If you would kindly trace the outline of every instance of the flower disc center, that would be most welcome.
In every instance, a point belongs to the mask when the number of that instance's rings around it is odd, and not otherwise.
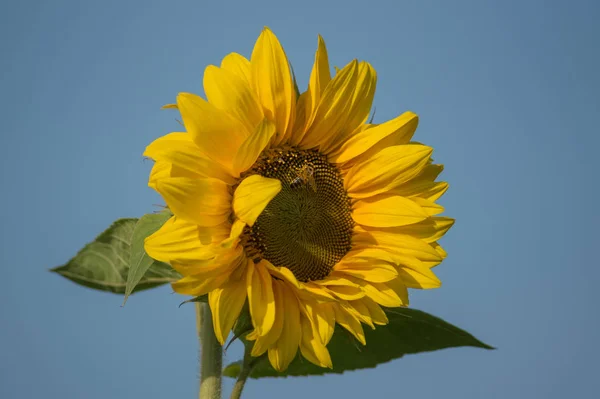
[[[263,153],[248,174],[257,174],[270,178],[275,178],[281,181],[282,189],[266,207],[252,227],[247,227],[242,237],[247,253],[256,260],[264,258],[276,266],[287,267],[299,281],[319,280],[325,278],[351,247],[352,232],[354,224],[351,214],[350,200],[344,188],[342,176],[337,168],[328,162],[326,156],[315,150],[300,150],[290,147],[267,150]]]

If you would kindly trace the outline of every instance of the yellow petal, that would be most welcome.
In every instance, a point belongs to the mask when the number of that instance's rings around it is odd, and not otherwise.
[[[153,167],[150,173],[149,179],[148,186],[156,190],[157,190],[157,182],[165,178],[172,177],[184,177],[192,179],[198,179],[203,177],[200,174],[193,172],[188,169],[185,169],[166,161],[157,161]]]
[[[387,231],[370,231],[365,233],[357,233],[354,239],[356,248],[366,246],[376,246],[389,252],[396,265],[410,268],[427,278],[433,281],[439,281],[429,268],[433,264],[437,264],[441,262],[442,258],[438,252],[430,245],[419,239],[405,234],[399,234]]]
[[[256,127],[256,131],[252,134],[243,142],[238,150],[233,162],[233,171],[236,175],[250,168],[256,161],[262,151],[266,148],[276,131],[274,123],[266,119],[265,119]]]
[[[377,77],[376,72],[369,63],[363,61],[358,64],[358,72],[355,89],[352,94],[352,103],[347,115],[347,119],[342,126],[335,130],[321,146],[321,150],[326,153],[338,148],[356,131],[359,126],[366,122],[370,112],[375,93]]]
[[[198,260],[178,259],[170,262],[173,268],[184,275],[193,277],[199,279],[206,278],[210,278],[218,274],[225,274],[230,275],[238,269],[243,269],[246,263],[243,249],[241,246],[224,251],[220,251],[214,246],[207,247],[213,250],[215,257],[211,259],[203,260]]]
[[[215,264],[215,258],[214,259],[187,261],[171,261],[170,264],[173,268],[175,270],[184,276],[192,277],[195,279],[201,280],[202,274],[209,275],[209,278],[213,278],[219,275],[229,275],[232,271],[230,266],[221,262]],[[206,249],[210,250],[210,246]]]
[[[436,250],[442,259],[445,259],[447,256],[447,252],[437,243],[431,243],[430,245]]]
[[[330,301],[334,301],[337,299],[323,286],[321,286],[313,282],[307,282],[305,283],[299,284],[299,289],[298,294],[300,299],[306,300],[306,299],[323,301],[325,302]]]
[[[387,307],[396,307],[408,305],[408,296],[401,295],[385,283],[374,283],[362,282],[362,287],[365,292],[367,298],[371,299],[380,305]]]
[[[203,226],[199,226],[199,232],[201,241],[204,245],[215,244],[221,243],[224,240],[230,235],[232,229],[232,225],[228,221],[224,223],[216,226],[207,227]]]
[[[332,362],[328,350],[319,338],[314,325],[307,316],[302,315],[301,319],[302,337],[300,344],[300,349],[303,356],[304,357],[311,362],[321,367],[325,367],[332,368]]]
[[[284,316],[283,319],[283,326],[281,335],[277,341],[268,351],[268,357],[273,368],[278,371],[284,371],[296,355],[301,339],[302,332],[301,332],[299,307],[298,300],[292,292],[284,287],[281,289]],[[273,283],[279,285],[285,284],[274,279]]]
[[[225,70],[229,71],[235,74],[239,77],[243,79],[250,85],[251,79],[251,72],[250,61],[241,55],[237,53],[231,53],[224,57],[221,63],[221,68]]]
[[[426,275],[410,268],[399,268],[398,273],[399,273],[399,277],[404,285],[410,288],[427,289],[437,288],[441,286],[441,281],[438,279],[433,279]]]
[[[228,228],[226,232],[217,239],[213,235],[211,243],[217,243],[219,244],[218,248],[215,248],[216,251],[221,252],[228,250],[232,248],[235,248],[240,241],[240,237],[244,231],[244,227],[245,228],[247,224],[238,219],[232,224],[227,223],[226,225]]]
[[[366,262],[371,263],[369,262],[381,260],[388,262],[393,262],[393,258],[389,254],[388,252],[382,249],[374,247],[369,247],[365,248],[355,248],[348,252],[340,262],[346,265],[362,265]],[[365,228],[357,229],[357,234],[365,233]]]
[[[439,254],[428,244],[416,238],[409,235],[397,233],[394,229],[386,229],[374,228],[368,231],[358,225],[354,230],[353,245],[355,250],[359,250],[365,248],[378,248],[387,251],[393,260],[395,261],[399,255],[404,256],[412,256],[420,260],[424,261],[440,260]]]
[[[365,304],[369,310],[370,315],[372,320],[374,324],[382,325],[386,325],[389,321],[386,314],[376,302],[369,298],[365,297],[360,300],[363,304]]]
[[[204,76],[204,88],[208,101],[217,108],[226,112],[230,115],[234,117],[243,124],[248,135],[254,132],[257,126],[264,117],[261,107],[255,94],[247,81],[233,72],[211,65],[205,69]]]
[[[266,335],[273,326],[275,319],[275,302],[272,285],[272,278],[262,263],[255,265],[253,261],[249,259],[247,269],[247,289],[249,308],[253,324],[258,335]]]
[[[225,222],[230,214],[231,198],[226,184],[220,180],[214,179],[192,179],[180,177],[162,179],[156,182],[156,189],[163,197],[168,207],[172,210],[174,214],[180,218],[197,224],[201,226],[215,226]]]
[[[338,263],[334,268],[335,271],[344,273],[351,276],[372,282],[385,282],[396,278],[398,274],[396,268],[391,264],[382,260],[375,260],[371,261],[360,262],[363,264],[356,264]]]
[[[353,206],[352,216],[355,221],[362,225],[377,227],[404,226],[417,223],[426,219],[428,215],[420,206],[413,201],[404,197],[384,194],[380,194],[375,196],[358,200]]]
[[[406,234],[420,239],[427,243],[432,243],[440,239],[454,224],[454,219],[445,217],[431,217],[418,223],[407,226],[394,227],[385,229],[385,231],[391,232],[397,234]]]
[[[367,62],[361,61],[358,66],[358,74],[356,87],[353,96],[353,107],[346,125],[346,133],[351,133],[360,125],[365,123],[370,113],[371,107],[375,93],[376,88],[377,76],[375,69]]]
[[[410,198],[421,198],[430,201],[436,201],[447,191],[449,186],[447,182],[437,182],[421,180],[418,177],[400,186],[390,192],[394,194]]]
[[[271,200],[281,191],[281,183],[278,179],[267,178],[257,175],[253,175],[244,179],[237,188],[233,197],[233,209],[236,216],[250,226],[252,226],[258,217],[266,207]]]
[[[170,163],[186,170],[200,177],[205,177],[216,178],[232,185],[236,181],[220,164],[211,160],[207,157],[203,155],[192,139],[190,134],[174,132],[157,139],[146,148],[144,155],[153,159],[158,162],[164,161]]]
[[[202,296],[223,285],[229,278],[229,274],[225,273],[220,273],[207,278],[199,278],[192,276],[185,277],[171,284],[174,291],[183,295],[196,296]]]
[[[274,322],[272,326],[265,335],[259,335],[256,329],[247,338],[255,341],[250,354],[255,357],[260,356],[266,352],[280,337],[283,331],[283,326],[285,315],[285,311],[283,295],[283,286],[276,281],[272,281],[273,296],[275,307],[275,315]]]
[[[292,144],[297,145],[302,140],[306,129],[313,119],[321,99],[322,94],[331,80],[330,68],[328,59],[327,50],[323,39],[319,34],[318,39],[318,45],[307,91],[299,97],[297,107],[294,134],[291,138]]]
[[[368,197],[385,192],[399,185],[408,181],[419,174],[427,164],[433,150],[429,147],[421,145],[412,144],[387,147],[363,162],[355,165],[349,170],[344,180],[347,191],[352,198],[363,198]]]
[[[350,279],[350,277],[340,272],[334,271],[324,279],[314,281],[315,284],[321,285],[327,287],[327,290],[337,298],[345,300],[353,300],[362,298],[365,295],[360,286]]]
[[[305,127],[308,122],[308,119],[311,117],[309,108],[307,109],[310,97],[310,93],[308,91],[301,94],[297,100],[296,105],[295,118],[294,122],[294,126],[292,130],[293,133],[289,139],[290,144],[297,147],[304,136],[305,131]]]
[[[354,300],[348,301],[349,306],[353,311],[356,317],[362,322],[368,325],[373,329],[376,329],[371,318],[370,312],[368,307],[362,302],[362,299],[358,300]]]
[[[268,261],[264,260],[263,263],[271,275],[275,276],[277,278],[290,284],[293,288],[300,289],[301,285],[291,271],[291,270],[286,267],[278,267],[273,265]]]
[[[231,195],[230,195],[226,184],[220,180],[214,179],[194,179],[179,177],[173,177],[160,180],[156,182],[156,189],[163,197],[167,205],[173,212],[178,217],[201,226],[215,226],[226,222],[230,212]]]
[[[401,270],[410,270],[410,274],[419,276],[420,284],[427,284],[432,287],[437,287],[441,286],[441,283],[437,276],[431,271],[431,267],[432,268],[440,263],[444,259],[440,256],[439,260],[431,261],[419,261],[419,264],[415,264],[414,259],[406,258],[403,259],[401,258],[398,259],[398,268],[399,278],[402,275]]]
[[[444,212],[444,207],[431,201],[427,200],[423,198],[415,197],[411,199],[417,204],[430,216],[438,215],[439,214],[443,212]]]
[[[274,278],[286,283],[286,286],[290,289],[303,301],[312,301],[316,300],[325,302],[330,301],[336,301],[337,299],[322,283],[323,280],[303,282],[298,281],[291,270],[286,267],[280,267],[272,265],[269,261],[264,261],[265,264],[269,272]],[[332,278],[328,280],[330,284],[337,284],[334,280],[337,276],[331,276]],[[344,282],[339,281],[338,285],[350,284],[355,285],[354,283],[348,281]],[[345,278],[345,276],[339,276],[340,277]]]
[[[178,108],[177,104],[166,104],[162,106],[161,109],[178,109]]]
[[[212,311],[212,316],[215,334],[221,345],[223,345],[241,311],[246,299],[246,283],[244,278],[236,281],[230,281],[222,287],[217,288],[209,293],[208,301]]]
[[[360,288],[358,287],[342,286],[333,285],[326,288],[338,298],[344,300],[356,300],[361,298],[365,296],[365,292]]]
[[[358,62],[355,60],[351,62],[330,81],[322,95],[319,105],[312,118],[305,134],[300,144],[304,148],[314,148],[330,140],[331,136],[337,136],[344,127],[347,120],[352,109],[353,101],[352,95],[355,89],[358,76]]]
[[[275,122],[277,133],[275,144],[279,143],[283,139],[290,136],[294,121],[294,116],[296,97],[293,80],[286,55],[278,39],[269,29],[265,27],[257,41],[252,53],[251,60],[252,83],[254,90],[258,95],[259,101],[262,105],[267,118]]]
[[[336,303],[331,305],[335,313],[335,319],[337,323],[348,331],[355,336],[355,337],[361,344],[366,345],[366,341],[363,329],[357,317],[345,308],[343,307],[342,303]]]
[[[215,254],[210,247],[202,242],[202,235],[199,230],[199,226],[173,216],[157,231],[153,234],[147,237],[144,242],[144,247],[147,254],[154,259],[164,262],[169,263],[173,261],[178,262],[205,260],[209,260],[214,258]]]
[[[316,301],[311,299],[301,299],[301,309],[314,325],[321,342],[325,345],[329,342],[334,332],[335,326],[335,314],[332,308],[328,306],[324,306]]]
[[[227,170],[231,169],[233,158],[242,142],[243,142],[248,134],[244,125],[226,112],[221,110],[198,96],[188,93],[180,93],[177,98],[177,102],[187,131],[191,134],[193,140],[200,150],[203,155],[219,163]]]
[[[438,265],[447,257],[447,252],[436,242],[434,242],[429,244],[432,249],[434,249],[439,256],[439,259],[435,260],[426,260],[421,262],[422,266],[426,267],[431,269],[432,268]]]
[[[408,186],[415,184],[420,184],[424,182],[434,182],[444,169],[444,165],[438,164],[432,164],[430,163],[413,179],[406,183],[398,187],[399,190],[405,188],[405,185]]]
[[[346,276],[341,273],[334,271],[328,276],[323,279],[319,280],[315,280],[314,283],[319,285],[328,287],[333,286],[339,286],[358,287],[358,285]]]
[[[310,94],[310,100],[308,104],[308,108],[311,114],[315,111],[320,101],[322,95],[325,89],[331,80],[331,76],[327,50],[325,43],[321,35],[318,35],[318,46],[315,54],[315,58],[309,81],[308,90]]]
[[[393,280],[386,282],[385,285],[391,289],[401,298],[402,302],[402,306],[409,306],[409,299],[407,287],[403,280],[399,277]],[[380,289],[381,286],[375,285],[375,287]]]
[[[172,163],[164,162],[156,162],[153,167],[150,173],[149,179],[148,186],[156,190],[156,182],[161,179],[166,178],[171,176]]]
[[[393,145],[407,144],[416,130],[418,123],[418,116],[411,112],[406,112],[396,118],[379,125],[375,125],[367,129],[361,131],[351,137],[330,155],[330,159],[337,163],[341,163],[346,162],[366,152],[376,144],[389,137],[393,138]]]

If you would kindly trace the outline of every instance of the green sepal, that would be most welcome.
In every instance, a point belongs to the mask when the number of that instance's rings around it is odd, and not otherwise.
[[[187,300],[186,300],[181,303],[180,303],[179,307],[183,306],[185,304],[199,302],[208,303],[208,295],[206,294],[201,296],[200,296]]]

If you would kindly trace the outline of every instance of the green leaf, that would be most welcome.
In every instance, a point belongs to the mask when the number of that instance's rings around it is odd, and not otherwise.
[[[155,269],[159,268],[166,269],[171,269],[169,265],[154,260],[147,254],[144,248],[144,239],[157,231],[171,216],[170,212],[162,212],[160,213],[143,215],[137,222],[133,231],[131,239],[131,247],[129,261],[130,267],[127,275],[125,292],[123,305],[125,304],[129,296],[142,279],[153,265]]]
[[[448,323],[441,319],[418,310],[409,308],[399,308],[386,310],[389,320],[389,324],[385,326],[376,326],[376,330],[364,325],[367,345],[363,346],[347,331],[337,326],[333,337],[327,347],[330,353],[334,368],[330,369],[318,367],[301,357],[299,353],[285,372],[279,373],[271,367],[267,358],[263,357],[258,360],[251,374],[251,378],[319,375],[330,373],[342,373],[346,371],[373,367],[408,354],[413,354],[454,347],[469,346],[487,349],[494,349],[483,343],[468,333]],[[223,373],[229,377],[236,377],[239,372],[239,366],[234,363],[226,367]],[[243,341],[247,344],[252,345],[250,341]]]
[[[51,270],[76,283],[93,289],[121,294],[125,294],[131,248],[131,239],[138,219],[134,218],[118,219],[106,230],[102,233],[92,242],[88,244],[73,258],[67,264],[51,269]],[[177,280],[181,276],[168,265],[159,262],[155,262],[135,287],[134,292],[148,289]]]
[[[240,360],[231,363],[224,368],[221,375],[232,378],[237,378],[241,370],[242,364],[243,362]]]

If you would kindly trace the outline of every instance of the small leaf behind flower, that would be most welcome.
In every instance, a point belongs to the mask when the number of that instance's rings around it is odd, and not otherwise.
[[[153,265],[155,269],[159,268],[164,269],[172,269],[169,265],[156,261],[148,256],[144,248],[144,239],[157,231],[172,215],[168,212],[162,212],[154,214],[147,214],[138,220],[133,231],[131,238],[131,247],[129,261],[130,267],[127,276],[124,300],[123,305],[125,304],[129,296],[142,279]]]
[[[237,378],[241,370],[242,364],[243,363],[240,359],[240,361],[236,361],[231,363],[224,368],[222,372],[223,376],[229,377],[232,378]]]
[[[76,256],[64,265],[51,269],[51,271],[57,273],[70,280],[80,285],[98,290],[120,294],[124,294],[126,290],[126,284],[130,267],[130,259],[133,233],[138,219],[134,218],[118,219],[94,240],[81,249]],[[160,262],[154,262],[140,280],[133,290],[133,292],[145,290],[177,280],[181,276],[168,265]]]
[[[322,368],[315,365],[298,355],[285,372],[281,373],[274,370],[265,356],[258,360],[250,376],[253,378],[322,375],[328,373],[342,373],[346,371],[373,367],[408,354],[413,354],[438,350],[446,348],[468,346],[489,349],[494,349],[480,341],[470,334],[434,316],[418,310],[409,308],[398,308],[385,311],[389,319],[389,324],[385,326],[379,326],[374,330],[364,325],[367,345],[363,346],[359,343],[345,330],[337,326],[331,341],[327,347],[330,353],[333,363],[333,369]],[[229,365],[224,369],[223,375],[236,378],[241,366],[237,362]],[[249,346],[252,342],[245,341]]]

